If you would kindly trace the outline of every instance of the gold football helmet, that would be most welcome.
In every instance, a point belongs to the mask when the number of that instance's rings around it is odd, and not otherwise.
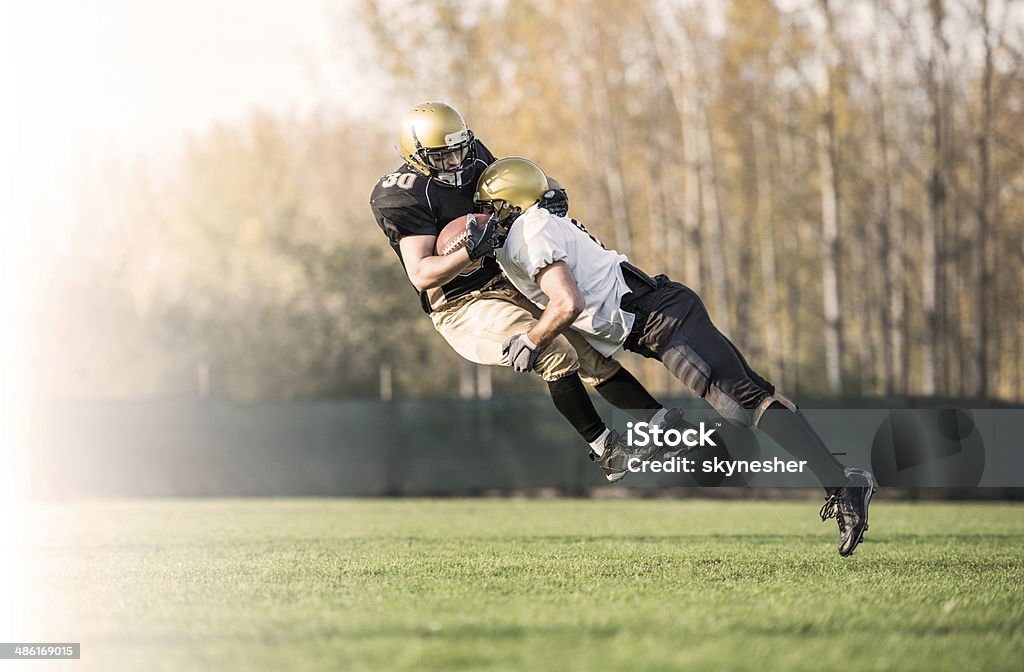
[[[541,200],[548,187],[548,181],[546,175],[538,165],[527,159],[519,157],[508,157],[495,161],[486,168],[479,179],[475,196],[477,202],[490,207],[499,221],[503,221],[511,215],[517,215]]]
[[[407,164],[415,170],[450,186],[461,186],[461,175],[474,157],[474,137],[459,112],[447,104],[439,102],[424,102],[409,109],[401,120],[399,134],[401,153]]]

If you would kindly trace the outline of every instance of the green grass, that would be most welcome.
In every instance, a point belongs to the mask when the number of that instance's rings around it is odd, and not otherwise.
[[[73,670],[558,670],[773,669],[910,670],[1021,669],[1024,635],[1024,507],[1012,505],[874,503],[869,538],[851,559],[835,553],[836,525],[819,523],[814,502],[726,502],[699,500],[273,500],[88,502],[47,508],[32,524],[43,544],[35,565],[45,583],[33,600],[49,641],[82,641],[83,659],[66,665]],[[52,660],[35,666],[57,669]]]

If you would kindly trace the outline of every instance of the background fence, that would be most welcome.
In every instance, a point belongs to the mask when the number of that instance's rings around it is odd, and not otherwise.
[[[194,400],[125,403],[67,402],[38,405],[32,413],[28,443],[29,493],[41,497],[146,496],[358,496],[484,494],[547,489],[564,494],[586,494],[591,488],[606,485],[599,470],[587,461],[586,447],[544,397],[525,397],[482,401],[429,400],[381,401],[308,401],[249,404]],[[833,408],[989,407],[978,402],[904,399],[832,401]],[[631,477],[631,485],[680,486],[679,475]],[[1014,495],[1016,491],[990,488],[973,494],[988,497]],[[700,400],[674,400],[674,405],[706,409]],[[718,480],[706,484],[736,485],[740,482]],[[596,399],[606,418],[611,409]],[[972,494],[961,489],[940,494]]]

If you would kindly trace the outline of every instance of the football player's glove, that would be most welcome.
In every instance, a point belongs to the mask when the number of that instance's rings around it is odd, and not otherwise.
[[[497,220],[494,214],[491,214],[483,227],[476,226],[476,220],[472,217],[467,218],[467,230],[468,236],[466,242],[467,251],[471,260],[476,260],[486,255],[503,244],[507,233],[503,231],[497,226]]]
[[[565,189],[552,189],[544,193],[540,202],[541,207],[545,208],[552,214],[556,216],[563,217],[567,215],[569,208],[569,202]]]
[[[511,337],[504,342],[502,351],[503,355],[507,356],[509,363],[516,372],[525,373],[531,372],[539,355],[539,348],[531,342],[529,340],[526,333],[522,333]]]

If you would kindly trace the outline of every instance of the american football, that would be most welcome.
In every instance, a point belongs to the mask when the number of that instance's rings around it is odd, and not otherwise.
[[[471,220],[478,229],[482,229],[488,219],[488,215],[482,214],[467,214],[451,220],[438,235],[435,246],[436,255],[446,255],[451,254],[464,247],[468,238],[467,223]]]

